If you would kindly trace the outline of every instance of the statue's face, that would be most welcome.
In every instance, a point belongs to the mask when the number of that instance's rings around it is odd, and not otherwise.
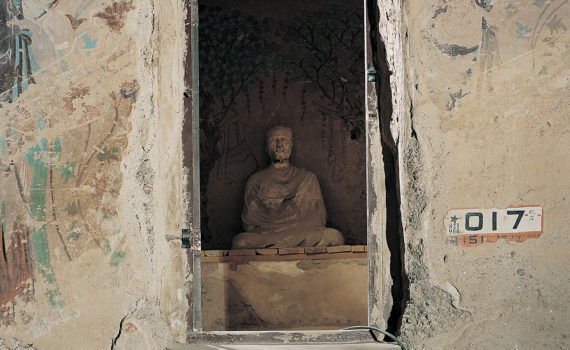
[[[268,135],[267,140],[267,147],[268,153],[270,157],[273,162],[281,162],[289,160],[291,154],[293,143],[292,139],[292,135],[290,129],[283,128],[274,130]]]

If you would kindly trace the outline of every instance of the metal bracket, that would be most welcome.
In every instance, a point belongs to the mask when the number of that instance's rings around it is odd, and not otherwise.
[[[188,229],[182,229],[182,235],[181,239],[182,243],[182,248],[191,248],[190,239],[190,230]]]
[[[181,240],[182,242],[181,247],[187,249],[191,249],[194,253],[199,255],[201,252],[201,240],[200,231],[198,230],[186,229],[182,229],[182,235]]]
[[[370,82],[374,82],[376,81],[377,73],[375,69],[373,64],[369,64],[368,66],[367,75],[367,81]]]
[[[192,243],[191,250],[193,251],[194,255],[198,255],[198,257],[201,253],[201,233],[199,229],[194,229],[196,230],[192,230],[192,238],[191,245]]]

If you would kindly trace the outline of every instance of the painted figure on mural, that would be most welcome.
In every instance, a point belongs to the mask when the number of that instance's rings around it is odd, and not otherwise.
[[[0,0],[0,104],[13,102],[20,94],[26,90],[31,83],[35,83],[32,73],[32,68],[33,56],[30,48],[32,41],[32,33],[23,25],[24,15],[21,0]]]
[[[344,237],[338,230],[326,227],[326,208],[316,175],[309,171],[296,167],[289,162],[293,145],[293,136],[291,128],[283,126],[276,126],[269,130],[266,136],[267,151],[272,163],[265,169],[252,175],[247,181],[244,198],[244,206],[242,214],[243,227],[247,231],[234,236],[232,249],[257,248],[269,248],[302,247],[344,245]]]
[[[30,229],[22,223],[15,225],[10,241],[7,242],[5,234],[5,224],[3,221],[0,225],[0,324],[14,324],[15,320],[15,316],[10,303],[16,296],[20,296],[27,302],[33,299],[34,295],[33,266],[30,254]]]

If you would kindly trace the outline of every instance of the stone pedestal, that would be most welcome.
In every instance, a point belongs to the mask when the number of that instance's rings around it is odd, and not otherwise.
[[[343,252],[324,252],[317,254],[307,254],[303,252],[276,251],[274,255],[267,255],[267,251],[249,253],[242,251],[237,256],[230,251],[205,252],[202,260],[202,304],[203,326],[204,331],[233,330],[288,330],[311,329],[338,329],[350,326],[367,324],[367,287],[368,262],[367,254],[362,247],[354,248],[347,245]]]

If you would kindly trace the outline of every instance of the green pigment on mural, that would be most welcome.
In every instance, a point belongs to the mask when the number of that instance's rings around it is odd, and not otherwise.
[[[30,190],[30,210],[33,221],[46,222],[46,200],[48,169],[48,165],[47,160],[49,159],[47,139],[43,138],[36,146],[29,148],[26,154],[26,160],[32,171],[32,180]],[[55,274],[51,262],[47,234],[47,227],[45,223],[39,228],[33,227],[31,236],[32,246],[34,250],[38,271],[50,285],[55,283]],[[47,291],[50,304],[55,308],[63,307],[63,301],[56,301],[55,298],[61,294],[56,287]]]
[[[78,240],[81,234],[81,232],[77,231],[73,231],[68,235],[67,239],[70,240]]]
[[[77,240],[81,235],[81,231],[80,229],[76,227],[77,222],[76,220],[72,222],[72,226],[70,232],[70,233],[67,238],[70,240]]]
[[[65,304],[62,300],[56,300],[59,295],[60,297],[60,293],[59,290],[55,289],[51,289],[46,292],[46,294],[48,297],[49,302],[51,306],[58,309],[63,308]]]
[[[42,139],[39,144],[29,149],[26,155],[26,160],[32,169],[32,180],[30,192],[30,208],[33,219],[37,221],[45,221],[45,207],[46,191],[48,167],[45,158],[47,158],[47,139]]]
[[[53,149],[54,154],[56,155],[59,160],[62,150],[61,141],[59,137],[57,137],[54,144]]]
[[[56,168],[56,171],[58,171],[62,172],[61,177],[65,178],[63,179],[66,184],[70,178],[75,177],[75,173],[76,161],[75,161],[70,164],[69,162],[66,162],[66,164],[67,165]]]
[[[36,125],[39,131],[43,130],[46,126],[46,121],[42,115],[38,113],[37,115],[38,115],[36,122]]]
[[[124,260],[126,256],[126,252],[120,251],[115,251],[112,256],[111,265],[115,266],[116,267]]]
[[[40,229],[33,228],[31,237],[32,239],[32,245],[34,249],[36,260],[38,263],[38,270],[44,277],[48,283],[53,284],[55,281],[55,275],[50,260],[48,243],[47,236],[47,228],[44,223]]]

